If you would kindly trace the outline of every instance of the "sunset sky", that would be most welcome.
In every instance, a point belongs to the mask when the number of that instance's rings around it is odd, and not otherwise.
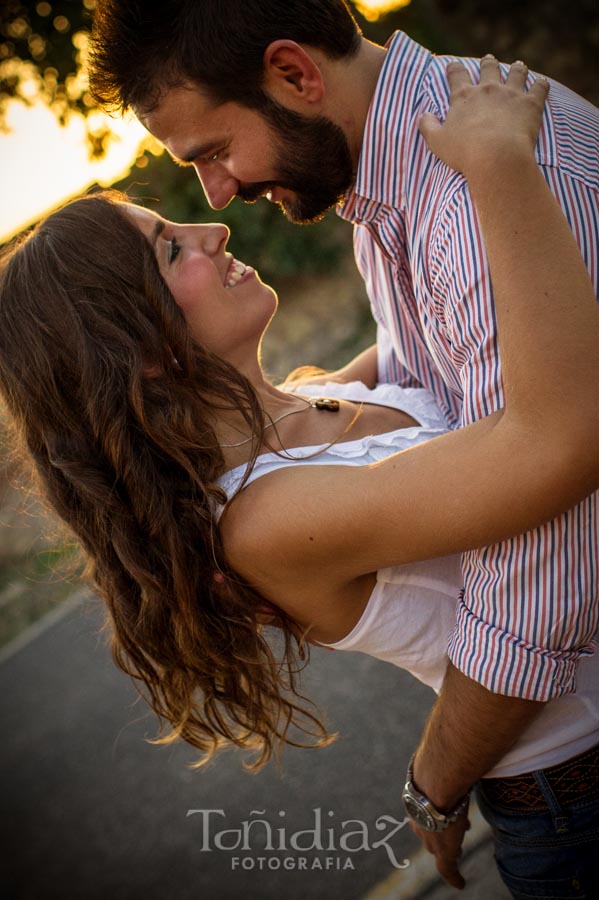
[[[72,116],[68,125],[61,128],[52,112],[42,103],[29,108],[23,104],[15,102],[10,105],[7,120],[11,133],[0,135],[0,192],[3,199],[0,205],[0,241],[8,238],[66,199],[77,195],[96,182],[108,186],[126,173],[136,159],[141,141],[146,132],[136,120],[108,119],[113,136],[106,155],[102,160],[90,162],[86,146],[84,120],[80,115]]]

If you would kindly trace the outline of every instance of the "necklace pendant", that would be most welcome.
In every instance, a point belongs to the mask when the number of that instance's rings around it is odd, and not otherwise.
[[[340,404],[338,400],[334,399],[321,397],[322,398],[314,398],[310,401],[310,405],[314,408],[330,412],[338,412],[340,408]]]

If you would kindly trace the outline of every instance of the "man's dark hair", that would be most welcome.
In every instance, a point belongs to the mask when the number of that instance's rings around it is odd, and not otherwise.
[[[260,108],[265,96],[262,88],[264,50],[274,40],[287,39],[320,49],[333,59],[353,56],[359,48],[361,34],[345,0],[185,0],[163,0],[154,4],[143,0],[99,0],[95,15],[90,66],[90,85],[93,96],[103,106],[124,111],[129,108],[148,113],[157,104],[163,91],[189,81],[203,86],[216,103],[233,101],[247,107]]]

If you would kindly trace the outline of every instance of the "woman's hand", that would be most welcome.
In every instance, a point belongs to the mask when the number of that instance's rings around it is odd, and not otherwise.
[[[420,119],[419,128],[431,151],[452,168],[469,178],[480,170],[509,155],[513,157],[532,156],[542,122],[543,110],[549,87],[546,79],[539,76],[529,90],[525,89],[529,69],[521,62],[513,63],[504,83],[497,60],[492,56],[486,56],[480,62],[480,84],[474,85],[466,68],[459,62],[452,62],[446,67],[450,89],[450,108],[443,124],[433,114],[425,113]]]

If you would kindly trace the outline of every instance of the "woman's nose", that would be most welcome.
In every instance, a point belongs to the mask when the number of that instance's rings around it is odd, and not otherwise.
[[[230,230],[224,224],[218,223],[210,223],[196,226],[198,230],[197,234],[199,238],[199,245],[203,252],[210,256],[215,256],[225,248],[230,236]]]

